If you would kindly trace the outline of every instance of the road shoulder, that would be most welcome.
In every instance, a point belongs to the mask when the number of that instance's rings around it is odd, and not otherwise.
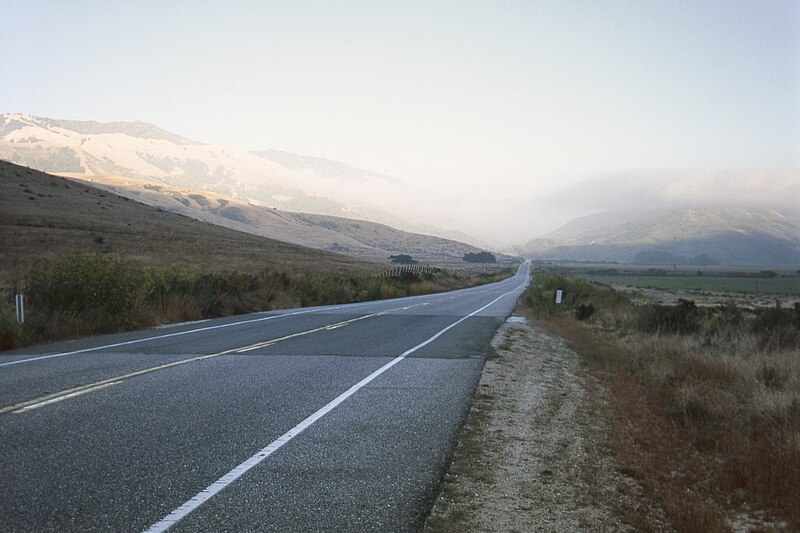
[[[635,498],[640,491],[633,481],[618,472],[605,445],[608,429],[604,416],[605,394],[601,384],[579,366],[579,356],[560,339],[521,317],[511,317],[499,330],[493,341],[494,354],[486,363],[468,418],[456,444],[450,465],[439,487],[439,494],[425,526],[427,532],[564,530],[623,531],[634,529],[623,520],[620,499]]]

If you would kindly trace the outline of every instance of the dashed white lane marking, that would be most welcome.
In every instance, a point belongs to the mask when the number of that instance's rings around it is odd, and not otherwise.
[[[198,493],[164,518],[147,529],[145,533],[152,533],[163,532],[181,520],[186,516],[290,441],[362,388],[411,354],[436,340],[445,333],[469,318],[486,309],[504,297],[517,291],[519,287],[501,295],[482,307],[452,323],[428,339],[401,354],[354,385],[288,431]]]

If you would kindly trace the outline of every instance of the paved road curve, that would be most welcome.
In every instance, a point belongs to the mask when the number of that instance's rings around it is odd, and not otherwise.
[[[450,444],[466,412],[496,328],[509,315],[528,278],[527,264],[513,277],[500,283],[437,295],[368,303],[255,314],[50,345],[0,355],[0,530],[226,531],[263,530],[276,531],[407,531],[417,528],[428,509]]]

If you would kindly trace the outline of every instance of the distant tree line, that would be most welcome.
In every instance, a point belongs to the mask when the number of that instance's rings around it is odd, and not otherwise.
[[[668,265],[691,266],[715,266],[719,264],[717,260],[706,254],[701,254],[689,257],[673,254],[672,252],[656,250],[649,250],[637,253],[633,260],[633,264],[654,265]]]
[[[463,261],[467,262],[476,263],[496,263],[496,258],[493,254],[483,251],[485,252],[471,253],[464,253]]]
[[[418,261],[414,260],[411,255],[405,254],[399,254],[397,255],[391,255],[390,258],[393,264],[397,264],[408,265],[418,264]]]

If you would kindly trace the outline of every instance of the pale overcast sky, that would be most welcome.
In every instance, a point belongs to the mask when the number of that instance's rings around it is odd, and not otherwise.
[[[591,177],[637,173],[747,171],[800,168],[800,1],[588,1],[584,2],[506,1],[319,1],[247,2],[225,1],[1,1],[0,112],[22,112],[47,117],[104,121],[143,120],[197,140],[249,149],[276,149],[331,158],[437,188],[458,187],[465,199],[535,198]]]

